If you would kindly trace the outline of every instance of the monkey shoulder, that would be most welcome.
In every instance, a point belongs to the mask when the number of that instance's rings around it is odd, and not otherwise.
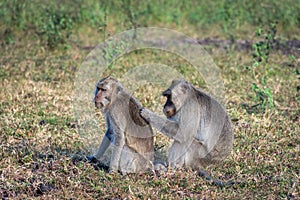
[[[212,102],[211,101],[213,98],[209,95],[199,89],[194,88],[193,93],[196,97],[197,100],[199,104],[204,105],[208,105]]]

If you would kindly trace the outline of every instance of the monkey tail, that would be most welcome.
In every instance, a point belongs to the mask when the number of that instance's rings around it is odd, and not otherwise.
[[[198,175],[202,177],[207,181],[211,183],[211,184],[222,188],[225,187],[234,186],[232,185],[238,184],[238,182],[232,181],[228,181],[224,182],[217,180],[213,179],[208,173],[202,170],[200,170],[199,172],[198,170]]]

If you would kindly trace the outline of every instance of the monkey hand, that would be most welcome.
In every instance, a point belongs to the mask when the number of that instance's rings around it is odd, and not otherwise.
[[[96,157],[92,155],[90,156],[86,156],[87,160],[91,163],[97,163],[98,161]]]
[[[141,108],[140,110],[140,114],[145,120],[149,122],[150,121],[150,117],[152,113],[151,111],[145,108]]]

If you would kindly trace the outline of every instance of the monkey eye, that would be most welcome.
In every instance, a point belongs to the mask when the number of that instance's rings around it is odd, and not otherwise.
[[[107,89],[101,87],[97,87],[97,90],[100,91],[106,91]]]

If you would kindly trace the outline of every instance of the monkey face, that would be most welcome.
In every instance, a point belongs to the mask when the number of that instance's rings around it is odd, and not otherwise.
[[[109,76],[100,80],[96,85],[95,96],[94,98],[95,106],[98,108],[107,110],[113,102],[114,102],[117,97],[118,91],[119,93],[122,89],[122,87],[119,82],[115,79]]]
[[[95,102],[95,106],[100,109],[107,109],[111,102],[111,98],[113,89],[113,85],[112,83],[105,80],[101,81],[99,81],[96,86],[94,101]]]
[[[162,95],[166,97],[167,99],[166,103],[165,103],[163,111],[165,115],[169,118],[175,115],[185,103],[186,100],[189,94],[189,92],[191,88],[190,84],[187,81],[183,80],[173,80],[171,85],[167,90],[162,93]]]
[[[96,107],[102,109],[102,108],[106,108],[109,105],[110,101],[110,95],[105,87],[99,87],[97,86],[95,93],[95,99],[94,97],[95,105]]]

